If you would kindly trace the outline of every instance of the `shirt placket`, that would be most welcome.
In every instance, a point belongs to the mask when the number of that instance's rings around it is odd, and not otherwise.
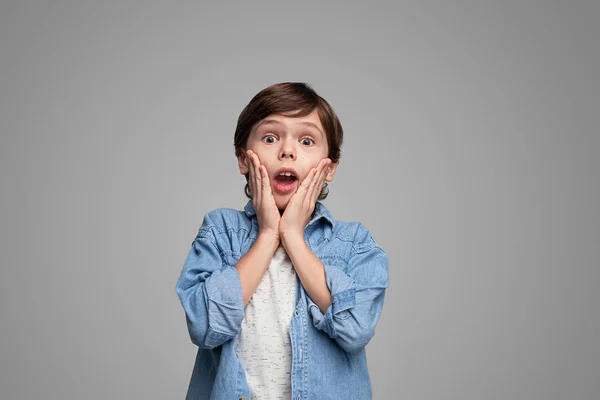
[[[292,321],[290,325],[290,334],[292,349],[292,400],[301,400],[306,392],[307,367],[307,324],[306,311],[302,304],[305,300],[305,294],[303,288],[298,278],[297,285],[298,285],[296,306],[293,314]]]

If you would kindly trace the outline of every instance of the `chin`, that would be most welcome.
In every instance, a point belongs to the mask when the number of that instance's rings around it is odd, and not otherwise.
[[[289,202],[289,199],[285,199],[285,200],[276,201],[277,208],[279,209],[282,214],[285,210]]]

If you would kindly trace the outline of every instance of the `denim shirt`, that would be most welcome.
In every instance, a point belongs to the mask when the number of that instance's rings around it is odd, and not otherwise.
[[[332,303],[324,314],[306,293],[298,277],[296,303],[290,327],[292,358],[291,380],[293,400],[307,399],[372,399],[372,394],[367,363],[365,347],[373,336],[382,311],[385,291],[388,286],[388,257],[361,223],[334,220],[324,205],[317,201],[312,217],[305,228],[304,237],[308,246],[324,265],[327,285],[332,295]],[[235,265],[254,243],[258,234],[258,223],[251,199],[242,211],[226,208],[219,208],[206,214],[194,240],[176,285],[176,290],[185,312],[188,331],[192,342],[198,349],[186,399],[213,400],[252,399],[244,368],[235,352],[235,341],[240,333],[245,309],[240,278]]]

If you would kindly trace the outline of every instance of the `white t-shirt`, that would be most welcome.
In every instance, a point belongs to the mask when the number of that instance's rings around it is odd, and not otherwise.
[[[235,348],[237,355],[245,369],[248,384],[251,391],[253,400],[291,399],[291,376],[292,356],[289,330],[295,305],[297,286],[297,278],[291,261],[281,244],[275,252],[270,264],[254,294],[246,306],[241,331],[236,341]]]

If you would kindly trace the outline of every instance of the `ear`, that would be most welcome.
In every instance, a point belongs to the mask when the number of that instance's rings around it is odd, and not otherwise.
[[[236,158],[238,158],[238,165],[241,175],[245,175],[249,173],[249,169],[247,165],[247,156],[245,152],[244,152]]]
[[[327,182],[331,182],[332,181],[336,170],[339,164],[339,160],[338,162],[330,164],[329,168],[329,172],[326,177],[325,179]]]

